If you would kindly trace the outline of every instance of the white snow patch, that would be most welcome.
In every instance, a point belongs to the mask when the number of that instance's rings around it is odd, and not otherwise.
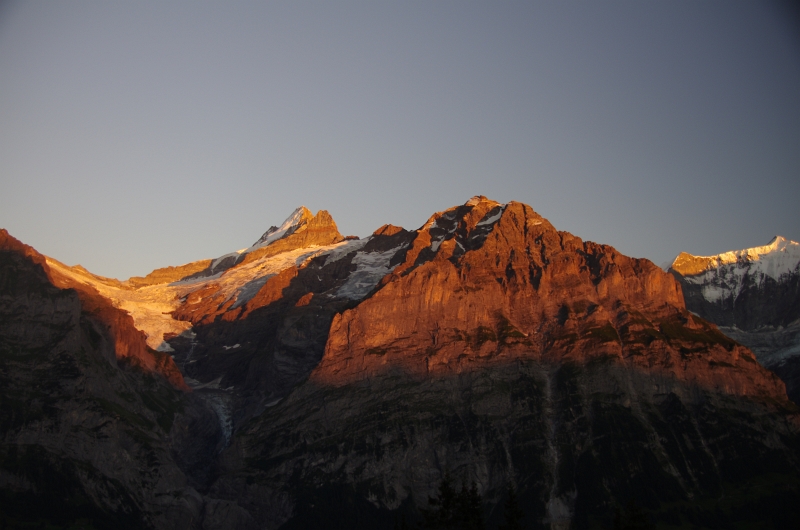
[[[165,341],[161,341],[163,342],[156,348],[156,351],[163,352],[172,352],[176,351]]]
[[[689,283],[702,286],[703,297],[711,303],[725,298],[738,296],[745,284],[750,283],[760,286],[767,276],[779,282],[781,277],[797,272],[800,265],[800,244],[777,235],[768,245],[723,253],[716,256],[698,256],[708,261],[707,268],[703,273],[683,278]]]
[[[228,401],[225,396],[214,393],[212,394],[208,394],[202,393],[201,398],[214,410],[218,417],[220,422],[220,427],[226,439],[225,447],[229,446],[232,433],[233,422]]]
[[[214,270],[220,263],[226,259],[231,257],[235,258],[239,256],[242,251],[235,251],[237,252],[232,252],[219,257],[212,261],[209,267],[210,270]]]
[[[217,289],[210,296],[221,296],[223,301],[235,297],[237,307],[250,300],[269,278],[291,267],[301,267],[316,256],[334,254],[337,259],[352,251],[362,248],[369,239],[363,240],[350,240],[326,246],[313,246],[288,251],[242,264],[210,276],[164,284],[151,285],[135,289],[122,288],[115,284],[103,281],[82,270],[70,267],[48,258],[48,265],[78,283],[92,286],[101,294],[112,301],[115,307],[126,311],[133,317],[135,327],[145,333],[148,346],[159,351],[170,352],[171,348],[164,340],[164,335],[171,334],[194,338],[190,322],[174,319],[172,313],[180,307],[191,293],[208,287]],[[239,255],[238,251],[225,256]]]
[[[219,389],[219,385],[223,376],[217,378],[212,381],[206,383],[202,383],[199,381],[185,376],[184,379],[188,386],[195,390],[204,389]]]
[[[500,219],[507,205],[502,205],[499,211],[495,214],[477,223],[476,227],[477,226],[489,225],[493,224]]]
[[[174,288],[181,289],[181,295],[197,290],[207,285],[213,284],[218,285],[219,289],[213,296],[223,295],[226,301],[236,296],[234,307],[238,307],[252,299],[258,291],[270,278],[289,268],[301,266],[314,257],[325,254],[339,247],[342,243],[322,247],[314,246],[292,250],[243,264],[227,270],[218,277],[206,278],[188,285],[173,284]]]
[[[443,241],[456,232],[458,225],[453,223],[453,226],[444,234],[439,237],[434,239],[432,237],[431,249],[434,253],[437,251]],[[437,228],[443,228],[438,226],[438,220],[431,225],[430,229]],[[452,217],[448,217],[447,214],[442,216],[442,218],[452,220]]]
[[[302,206],[294,210],[290,216],[277,228],[271,228],[251,247],[244,251],[250,252],[256,249],[267,246],[273,242],[284,237],[288,233],[293,234],[303,220],[304,213],[307,209]]]
[[[329,252],[326,264],[332,263],[341,259],[350,253],[361,249],[372,239],[372,235],[363,239],[355,240],[348,240],[338,244],[337,247]]]
[[[358,267],[351,274],[348,279],[338,290],[336,296],[356,300],[365,297],[378,283],[384,276],[392,271],[396,267],[388,265],[393,256],[406,245],[401,245],[385,252],[357,253],[352,262]]]
[[[114,306],[127,312],[133,319],[135,327],[145,333],[147,345],[159,351],[172,351],[164,349],[164,334],[180,334],[191,328],[190,322],[176,320],[172,318],[171,312],[177,309],[180,304],[179,298],[164,284],[149,286],[138,289],[125,289],[113,284],[104,282],[81,270],[69,267],[47,257],[47,265],[76,282],[93,287],[102,295],[110,300]]]
[[[234,349],[241,347],[239,343],[236,344],[231,346],[224,345],[226,346],[222,346],[225,350]]]

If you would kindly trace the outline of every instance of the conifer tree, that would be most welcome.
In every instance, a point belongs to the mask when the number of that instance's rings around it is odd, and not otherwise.
[[[472,481],[469,489],[466,488],[466,481],[462,484],[462,488],[457,498],[457,509],[455,515],[455,520],[458,528],[466,530],[484,530],[483,512],[482,505],[482,498],[478,491],[476,482]]]
[[[508,485],[507,498],[504,507],[504,511],[503,516],[506,523],[499,527],[499,530],[522,530],[522,521],[524,514],[519,506],[515,490],[511,484]]]
[[[422,513],[424,520],[424,528],[429,529],[454,529],[454,515],[456,504],[456,492],[452,485],[449,473],[445,473],[445,476],[439,486],[439,491],[436,497],[429,497],[429,501],[430,509],[423,509]]]
[[[619,507],[615,509],[614,530],[652,530],[654,527],[646,513],[632,498],[628,503],[624,512],[620,512]]]
[[[430,508],[421,510],[424,520],[423,528],[430,529],[453,530],[485,530],[483,517],[482,498],[474,480],[468,489],[465,480],[462,484],[461,491],[457,493],[453,487],[449,474],[445,474],[436,497],[429,497]]]

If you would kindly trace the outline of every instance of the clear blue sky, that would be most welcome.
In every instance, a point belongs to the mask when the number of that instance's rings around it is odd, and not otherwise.
[[[235,250],[252,244],[270,225],[278,224],[298,205],[330,211],[343,233],[365,236],[385,222],[416,229],[432,214],[482,193],[500,202],[525,201],[559,228],[660,264],[682,251],[706,254],[764,244],[775,234],[800,240],[800,32],[795,11],[778,2],[640,1],[626,2],[412,2],[63,2],[0,2],[0,226],[45,254],[103,275],[122,278]]]

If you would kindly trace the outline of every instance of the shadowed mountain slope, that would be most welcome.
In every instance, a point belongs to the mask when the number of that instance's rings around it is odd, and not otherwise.
[[[488,527],[499,524],[509,485],[517,492],[526,528],[611,528],[615,509],[633,500],[660,526],[783,528],[800,517],[800,445],[797,409],[787,398],[782,381],[758,363],[752,352],[685,308],[680,282],[648,261],[627,257],[608,247],[557,230],[524,203],[500,204],[480,196],[432,216],[418,231],[385,225],[364,239],[342,237],[328,213],[297,208],[281,226],[271,227],[253,246],[212,260],[156,271],[144,278],[118,282],[46,258],[53,277],[96,294],[144,334],[148,348],[169,356],[193,392],[187,395],[161,384],[188,405],[164,434],[170,441],[170,452],[158,461],[181,471],[197,500],[140,508],[140,519],[166,529],[165,514],[181,505],[192,514],[186,528],[395,528],[403,518],[413,526],[446,475],[458,486],[474,483]],[[116,509],[103,497],[89,503],[104,513]],[[21,317],[24,328],[48,318]],[[119,415],[126,430],[135,419]],[[72,398],[59,394],[55,402],[72,403]]]

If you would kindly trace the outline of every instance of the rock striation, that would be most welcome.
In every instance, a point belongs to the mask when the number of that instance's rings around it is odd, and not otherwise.
[[[706,517],[745,522],[765,519],[759,506],[798,496],[796,415],[777,376],[759,366],[752,353],[685,308],[679,282],[648,261],[627,258],[610,247],[587,242],[556,229],[527,206],[475,197],[465,204],[433,215],[421,229],[411,232],[382,227],[351,257],[347,281],[323,281],[309,303],[353,296],[351,305],[338,308],[332,318],[323,354],[306,381],[239,427],[237,435],[221,457],[222,474],[212,487],[214,494],[236,502],[266,528],[393,527],[402,516],[413,522],[445,474],[476,484],[485,500],[488,521],[499,524],[505,492],[513,484],[526,510],[526,525],[533,528],[585,528],[611,526],[614,507],[634,499],[662,523],[703,525]],[[368,289],[348,291],[357,264],[380,261],[383,276]],[[333,254],[311,260],[287,285],[315,277],[337,262]],[[775,472],[790,488],[749,498],[744,489],[771,479]],[[783,509],[771,514],[777,527],[797,515]],[[777,431],[783,441],[775,446],[769,440]],[[355,507],[343,515],[341,505]]]
[[[29,506],[42,507],[54,497],[36,494],[44,480],[24,469],[91,461],[97,473],[73,476],[69,490],[85,496],[97,527],[119,526],[204,529],[391,528],[416,523],[445,475],[460,485],[475,483],[489,528],[499,525],[509,485],[515,489],[528,528],[611,528],[615,508],[634,500],[660,525],[789,527],[800,515],[800,441],[797,409],[787,398],[782,381],[759,364],[751,352],[685,306],[681,280],[649,263],[560,231],[524,203],[501,204],[478,195],[463,204],[435,214],[417,231],[385,224],[366,238],[342,237],[329,213],[298,208],[279,226],[270,227],[252,246],[214,259],[163,269],[124,282],[100,277],[21,248],[9,254],[16,263],[39,269],[40,282],[9,280],[17,273],[0,273],[1,344],[16,345],[42,357],[4,353],[1,375],[22,385],[0,395],[8,403],[47,366],[48,388],[70,388],[48,393],[47,409],[60,411],[42,424],[38,393],[25,396],[35,406],[15,405],[0,447],[0,500],[10,506],[25,495]],[[88,391],[74,392],[68,370],[61,379],[55,363],[65,351]],[[86,321],[104,340],[90,348],[76,346],[91,336]],[[17,457],[31,439],[48,451]],[[35,310],[15,310],[42,288]],[[64,348],[53,330],[80,338]],[[25,523],[52,523],[55,516],[36,519],[31,508]],[[170,366],[175,366],[191,393],[181,391]],[[55,440],[66,439],[81,450],[63,451]],[[61,526],[86,515],[73,509]],[[170,361],[149,366],[139,355]],[[94,456],[100,439],[108,462]],[[128,467],[111,465],[127,454]]]
[[[781,382],[754,362],[751,352],[728,339],[711,324],[690,314],[685,308],[679,283],[650,262],[624,257],[611,247],[583,241],[567,232],[559,232],[527,205],[512,202],[504,206],[479,196],[464,205],[433,215],[417,234],[403,262],[383,280],[381,289],[368,299],[334,318],[323,358],[311,379],[331,385],[354,381],[386,370],[410,374],[456,373],[524,358],[553,363],[573,362],[584,364],[596,359],[607,359],[636,369],[738,395],[766,396],[778,399],[785,394]]]

